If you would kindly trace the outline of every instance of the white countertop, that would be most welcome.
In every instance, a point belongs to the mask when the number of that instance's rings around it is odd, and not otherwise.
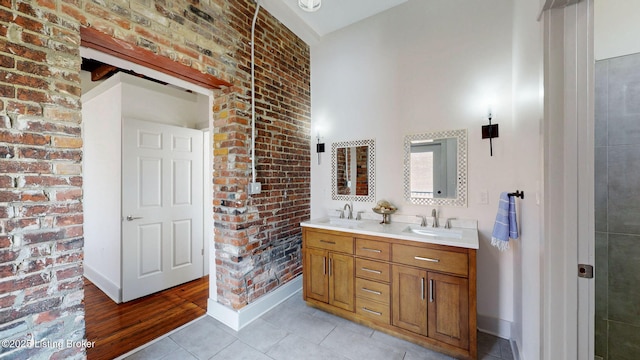
[[[330,217],[323,218],[302,222],[301,226],[328,230],[345,231],[358,234],[376,236],[427,243],[475,249],[479,247],[477,227],[477,222],[468,220],[451,220],[451,229],[424,227],[411,223],[397,222],[393,222],[389,224],[382,224],[378,221],[372,220],[353,220],[341,219]],[[415,232],[424,232],[424,234],[420,234]]]

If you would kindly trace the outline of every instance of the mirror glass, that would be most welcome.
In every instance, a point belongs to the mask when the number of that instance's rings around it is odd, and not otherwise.
[[[404,185],[405,199],[414,204],[434,205],[467,206],[466,193],[467,176],[466,171],[467,166],[466,162],[467,156],[466,144],[467,140],[466,130],[453,130],[449,131],[434,132],[405,136]]]
[[[332,143],[332,197],[334,200],[357,201],[373,201],[375,194],[375,149],[374,139]]]

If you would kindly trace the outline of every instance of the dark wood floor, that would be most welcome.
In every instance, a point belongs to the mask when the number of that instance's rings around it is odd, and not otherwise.
[[[205,314],[209,295],[209,276],[151,295],[122,304],[116,304],[93,284],[85,278],[85,306],[86,336],[88,341],[95,341],[95,347],[87,349],[87,359],[92,360],[112,359],[126,353],[187,323]]]

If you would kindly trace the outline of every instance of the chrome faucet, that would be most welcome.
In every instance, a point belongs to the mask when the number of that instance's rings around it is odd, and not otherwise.
[[[426,216],[418,215],[415,216],[421,219],[421,221],[420,226],[422,227],[426,227],[427,225]]]
[[[451,227],[451,220],[455,220],[455,218],[448,218],[447,217],[446,222],[444,226],[445,229],[450,229]]]
[[[433,220],[432,227],[439,227],[437,215],[437,211],[438,210],[434,209],[432,211],[432,216]]]
[[[344,205],[343,210],[347,210],[348,208],[347,219],[353,219],[352,206],[348,203]]]

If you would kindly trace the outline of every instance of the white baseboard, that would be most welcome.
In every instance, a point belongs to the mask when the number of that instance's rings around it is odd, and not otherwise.
[[[261,297],[254,302],[249,304],[241,309],[236,311],[221,304],[216,301],[209,299],[208,303],[207,314],[226,325],[232,329],[238,331],[270,310],[298,292],[302,289],[302,276],[298,276],[275,290]]]
[[[477,317],[477,326],[480,331],[487,333],[506,339],[511,339],[511,334],[512,322],[504,320],[478,314]]]
[[[107,278],[100,273],[89,266],[85,263],[83,267],[84,267],[84,276],[88,279],[115,302],[117,303],[121,303],[121,288],[116,284],[112,282]]]

